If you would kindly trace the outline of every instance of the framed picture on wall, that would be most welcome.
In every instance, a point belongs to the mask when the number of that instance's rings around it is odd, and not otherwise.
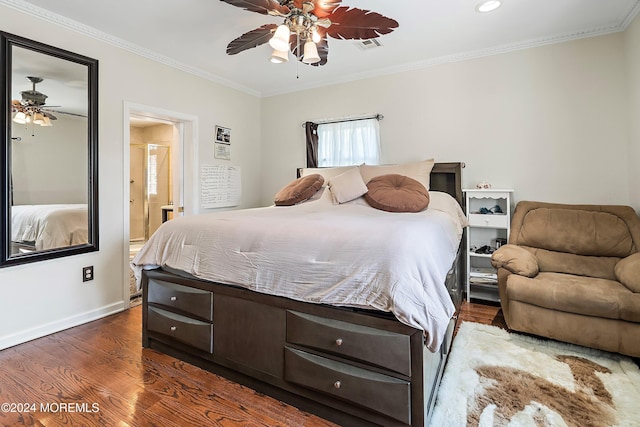
[[[231,140],[230,139],[231,129],[224,127],[216,125],[215,128],[215,142],[217,143],[226,144],[230,144]]]

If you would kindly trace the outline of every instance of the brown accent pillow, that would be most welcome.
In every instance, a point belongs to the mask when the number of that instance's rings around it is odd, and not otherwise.
[[[313,174],[299,178],[291,182],[284,187],[275,195],[274,200],[275,205],[280,206],[290,206],[304,201],[310,198],[321,188],[324,183],[324,178],[318,174]]]
[[[368,191],[364,196],[366,201],[374,208],[390,212],[418,212],[423,210],[429,205],[429,194],[424,185],[414,179],[398,174],[388,174],[375,177],[370,180],[367,185]]]

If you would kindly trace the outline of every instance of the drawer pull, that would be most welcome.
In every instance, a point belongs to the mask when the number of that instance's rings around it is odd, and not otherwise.
[[[177,327],[175,326],[171,326],[170,329],[173,333],[174,332],[177,330]]]
[[[336,381],[335,383],[334,381],[334,388],[339,389],[341,388],[341,383],[340,381]]]
[[[338,346],[341,346],[343,342],[344,341],[340,338],[339,338],[335,340],[335,344]]]
[[[171,296],[170,299],[172,301],[176,301],[177,299],[177,297],[175,296]]]

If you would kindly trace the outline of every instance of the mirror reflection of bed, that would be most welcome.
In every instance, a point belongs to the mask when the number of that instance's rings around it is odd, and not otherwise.
[[[88,219],[87,203],[83,204],[51,204],[15,205],[11,206],[12,220],[11,253],[14,255],[84,244],[88,242]]]
[[[86,117],[58,114],[54,126],[40,126],[29,123],[21,125],[15,123],[12,129],[13,140],[11,154],[12,173],[11,238],[11,255],[47,250],[88,243],[87,180],[88,160],[86,143],[87,123]]]

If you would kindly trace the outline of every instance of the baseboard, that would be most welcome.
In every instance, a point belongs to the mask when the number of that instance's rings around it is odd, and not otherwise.
[[[0,337],[0,350],[1,350],[39,338],[95,320],[123,311],[126,308],[124,300],[119,302],[104,306],[97,309],[82,313],[33,328],[3,337]]]

